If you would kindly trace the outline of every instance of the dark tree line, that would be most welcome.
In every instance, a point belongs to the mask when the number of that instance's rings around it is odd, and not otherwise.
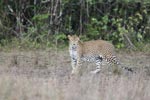
[[[118,45],[118,48],[123,47],[127,43],[131,45],[137,42],[141,42],[149,40],[150,32],[150,4],[149,0],[138,0],[140,1],[134,0],[1,0],[0,3],[0,42],[2,45],[4,40],[12,41],[14,37],[20,40],[28,39],[26,41],[37,42],[52,41],[56,39],[61,41],[66,39],[66,34],[75,34],[82,35],[82,38],[86,40],[91,39],[100,39],[98,38],[109,40]]]

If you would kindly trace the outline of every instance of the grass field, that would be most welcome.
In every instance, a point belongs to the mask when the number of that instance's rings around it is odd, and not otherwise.
[[[19,51],[15,50],[8,52],[0,52],[0,100],[149,100],[150,98],[150,53],[134,52],[131,53],[127,52],[120,51],[117,55],[120,59],[123,65],[130,67],[134,69],[136,73],[130,73],[122,71],[122,73],[120,74],[113,73],[113,67],[109,67],[108,65],[103,65],[101,73],[94,75],[89,72],[95,68],[95,64],[87,63],[83,63],[82,70],[82,76],[76,77],[70,77],[71,68],[70,64],[70,60],[68,51],[67,49],[62,51],[51,50],[47,50],[43,51],[42,50],[34,51]]]

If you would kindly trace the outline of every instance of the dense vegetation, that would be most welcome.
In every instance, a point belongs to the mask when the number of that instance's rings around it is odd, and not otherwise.
[[[3,46],[11,44],[12,46],[27,47],[34,47],[38,48],[44,46],[48,47],[59,44],[65,44],[67,40],[66,36],[69,34],[75,34],[80,35],[83,40],[102,39],[111,41],[115,44],[117,48],[121,48],[126,46],[131,47],[137,46],[141,43],[149,42],[150,32],[150,4],[149,0],[0,0],[0,46]]]

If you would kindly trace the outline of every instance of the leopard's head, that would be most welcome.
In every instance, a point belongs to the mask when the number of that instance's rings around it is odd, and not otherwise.
[[[72,35],[68,35],[69,43],[69,45],[73,48],[71,49],[76,49],[79,43],[80,39],[78,36],[74,35],[70,36]]]

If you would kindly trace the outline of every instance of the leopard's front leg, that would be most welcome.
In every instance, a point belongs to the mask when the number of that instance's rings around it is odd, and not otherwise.
[[[78,59],[76,60],[76,64],[73,63],[72,69],[73,67],[72,71],[72,74],[80,74],[81,65],[81,61],[82,60]],[[75,65],[75,66],[74,67],[74,65]]]
[[[75,72],[76,67],[77,63],[77,59],[73,58],[71,60],[72,70],[71,74],[74,74]]]

